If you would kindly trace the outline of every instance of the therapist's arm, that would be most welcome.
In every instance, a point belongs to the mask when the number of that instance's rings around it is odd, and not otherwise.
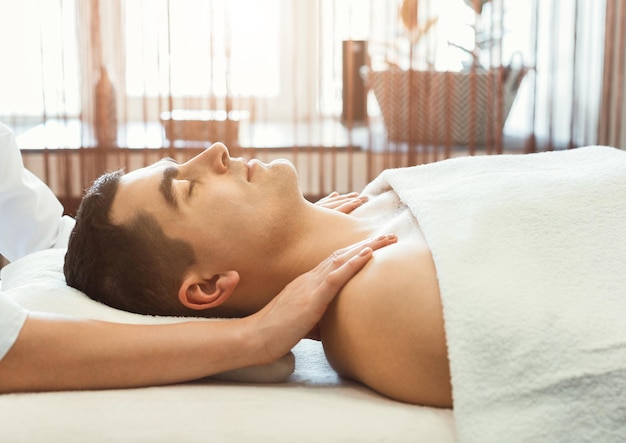
[[[33,314],[29,315],[15,343],[0,362],[0,392],[120,388],[167,384],[191,380],[242,367],[269,363],[283,356],[302,338],[315,327],[331,301],[347,281],[358,272],[372,256],[372,250],[396,242],[393,235],[352,245],[328,258],[311,271],[297,278],[261,311],[246,318],[220,321],[187,322],[165,325],[129,325],[87,320],[75,320]]]

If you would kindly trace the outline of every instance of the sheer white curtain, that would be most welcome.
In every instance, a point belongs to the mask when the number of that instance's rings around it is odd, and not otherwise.
[[[372,69],[392,62],[406,70],[407,35],[399,15],[403,0],[19,0],[0,0],[0,40],[3,44],[0,72],[0,120],[16,129],[24,148],[48,148],[25,151],[26,162],[63,198],[79,199],[83,189],[106,169],[139,167],[164,155],[187,158],[214,140],[169,140],[162,114],[173,110],[244,112],[234,149],[236,155],[289,157],[299,170],[304,191],[317,197],[333,190],[348,191],[359,189],[383,168],[438,160],[447,156],[486,151],[484,146],[438,146],[432,143],[403,144],[390,141],[381,118],[379,105],[372,92],[366,97],[367,115],[363,121],[343,120],[345,82],[342,47],[344,40],[365,40]],[[420,0],[414,22],[427,31],[409,59],[416,70],[456,72],[467,68],[468,56],[459,46],[472,50],[477,39],[472,30],[477,23],[498,43],[480,54],[480,62],[499,76],[507,65],[523,65],[528,68],[502,133],[488,141],[487,152],[530,152],[600,143],[626,147],[624,98],[626,47],[626,0]],[[499,106],[503,94],[496,87],[487,106]],[[480,115],[474,100],[462,111],[468,115]],[[478,23],[471,7],[485,3]],[[445,126],[448,116],[427,124]],[[110,84],[97,83],[105,70]],[[428,102],[417,105],[429,112]]]
[[[506,7],[510,9],[510,32],[512,44],[509,48],[510,52],[520,51],[525,62],[533,68],[520,90],[518,100],[508,120],[505,132],[515,135],[535,135],[533,150],[541,150],[559,147],[571,147],[597,143],[603,69],[605,16],[606,5],[604,0],[557,0],[548,2],[535,0],[534,11],[524,7],[528,2],[508,1]]]
[[[91,124],[94,105],[93,89],[103,65],[107,68],[117,96],[117,113],[120,121],[158,121],[159,112],[170,107],[225,108],[229,106],[247,109],[256,119],[272,121],[314,120],[326,116],[338,116],[341,111],[341,40],[368,40],[374,64],[382,46],[402,34],[397,14],[401,1],[325,0],[294,2],[283,0],[23,0],[19,2],[1,0],[0,33],[3,44],[3,68],[0,72],[0,116],[11,123],[80,117]],[[485,6],[487,23],[496,32],[503,31],[501,49],[490,53],[488,63],[522,63],[532,68],[524,79],[504,132],[517,137],[535,136],[536,149],[597,143],[604,70],[606,19],[614,19],[611,40],[623,36],[623,0],[570,0],[538,1],[494,0]],[[438,16],[438,28],[429,35],[423,50],[436,53],[435,69],[459,69],[461,54],[447,43],[472,44],[467,2],[460,0],[422,0],[420,20]],[[605,69],[621,70],[618,56],[619,47],[613,46],[615,63]],[[91,131],[85,131],[80,143],[90,146]],[[614,17],[605,17],[607,6],[614,11]]]
[[[0,118],[12,124],[20,124],[26,121],[40,121],[44,119],[78,115],[81,111],[80,100],[80,67],[78,61],[78,48],[75,0],[59,0],[55,1],[27,0],[16,2],[8,0],[0,0],[0,42],[2,42],[2,60],[0,64]]]
[[[505,141],[525,140],[527,150],[541,150],[597,143],[604,68],[605,44],[606,0],[566,0],[540,1],[496,0],[484,2],[469,0],[423,0],[419,2],[418,22],[425,23],[432,18],[437,20],[436,24],[420,41],[415,50],[418,68],[439,71],[461,71],[467,58],[457,47],[473,49],[475,36],[471,29],[478,24],[496,42],[491,48],[481,51],[481,64],[488,67],[525,65],[529,69],[520,87],[504,129]],[[404,69],[408,68],[405,60],[396,56],[397,51],[381,50],[379,46],[407,39],[396,14],[403,1],[386,2],[388,14],[380,10],[371,23],[370,46],[378,45],[377,59],[372,55],[372,64],[389,57]],[[481,15],[477,20],[470,8],[485,2]],[[623,22],[615,26],[615,33],[626,26]],[[623,0],[607,0],[624,4]]]

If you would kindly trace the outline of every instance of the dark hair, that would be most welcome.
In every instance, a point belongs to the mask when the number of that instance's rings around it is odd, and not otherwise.
[[[112,204],[122,172],[116,171],[102,176],[96,180],[84,197],[77,212],[76,223],[70,238],[64,264],[64,272],[67,284],[85,293],[91,298],[116,308],[137,313],[157,315],[182,315],[187,310],[176,297],[184,271],[195,262],[194,251],[187,242],[167,237],[155,218],[141,211],[130,222],[119,225],[112,224],[109,217]]]

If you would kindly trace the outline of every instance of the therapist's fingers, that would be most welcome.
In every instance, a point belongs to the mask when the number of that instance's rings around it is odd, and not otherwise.
[[[330,303],[348,281],[361,270],[372,257],[375,250],[397,242],[397,236],[390,234],[366,240],[336,251],[311,270],[301,275],[288,284],[272,301],[256,314],[247,318],[256,323],[255,330],[259,332],[258,337],[264,341],[263,349],[266,350],[269,361],[278,358],[287,352],[301,339],[310,334],[315,337],[315,328]]]
[[[348,214],[369,200],[366,196],[359,195],[359,193],[353,192],[352,193],[340,194],[336,192],[332,192],[332,193],[316,202],[317,205]]]
[[[337,251],[331,255],[330,260],[331,258],[336,269],[328,273],[327,279],[327,283],[336,287],[341,287],[360,270],[371,257],[372,251],[396,242],[398,237],[394,234],[388,234],[372,239],[368,239]]]
[[[397,242],[397,236],[394,234],[387,234],[385,235],[381,235],[375,238],[369,238],[353,244],[335,251],[331,255],[329,259],[337,260],[337,263],[342,263],[359,253],[364,247],[369,247],[375,250],[387,245]]]

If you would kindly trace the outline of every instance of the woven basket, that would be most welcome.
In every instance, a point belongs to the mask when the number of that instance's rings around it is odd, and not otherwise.
[[[367,80],[380,106],[388,137],[390,141],[424,144],[443,144],[466,145],[471,143],[484,144],[489,140],[493,140],[497,132],[501,132],[523,78],[526,72],[525,68],[505,68],[479,72],[406,71],[395,69],[367,72]]]

